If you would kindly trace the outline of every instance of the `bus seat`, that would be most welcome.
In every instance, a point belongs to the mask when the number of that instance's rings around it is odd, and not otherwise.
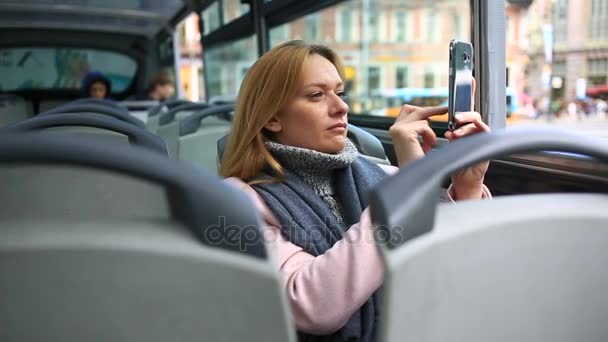
[[[605,271],[608,260],[608,194],[556,193],[496,197],[492,200],[462,201],[454,203],[439,203],[441,182],[459,170],[484,160],[492,160],[502,156],[534,151],[558,151],[589,156],[600,162],[608,162],[608,144],[598,139],[558,129],[520,127],[507,130],[477,135],[454,141],[410,164],[400,172],[379,184],[370,192],[370,212],[376,240],[386,265],[385,274],[379,341],[499,341],[605,341],[608,336],[608,327],[604,319],[608,314],[608,297],[604,294],[608,284],[608,275]]]
[[[171,109],[184,104],[189,103],[194,103],[188,100],[178,99],[173,100],[164,101],[149,109],[147,116],[146,127],[150,132],[155,132],[158,130],[160,114],[165,113]]]
[[[179,148],[178,159],[188,161],[205,168],[212,173],[218,173],[218,166],[217,141],[227,134],[231,126],[230,117],[223,117],[223,115],[230,115],[234,110],[234,104],[213,106],[193,114],[179,122]]]
[[[295,332],[278,272],[266,252],[259,227],[259,219],[245,195],[210,174],[139,148],[115,149],[72,138],[5,134],[0,136],[0,170],[4,185],[0,189],[0,305],[0,340],[8,341],[147,341],[294,341]]]
[[[224,95],[219,95],[213,96],[209,99],[208,103],[215,105],[232,104],[236,104],[237,100],[237,95],[235,94],[226,94]]]
[[[158,121],[158,127],[156,133],[164,139],[167,143],[170,157],[174,158],[178,158],[179,152],[179,145],[178,141],[179,137],[179,121],[186,117],[187,117],[199,110],[205,109],[209,106],[205,103],[187,103],[176,107],[160,115]]]
[[[40,116],[36,116],[26,120],[21,121],[1,129],[0,132],[12,133],[38,131],[44,130],[46,133],[50,133],[78,135],[84,138],[93,139],[101,144],[124,143],[123,137],[127,138],[129,143],[135,145],[143,147],[167,156],[167,148],[166,144],[162,138],[143,129],[123,121],[116,120],[110,117],[104,115],[92,113],[72,113],[68,114],[57,114]]]
[[[39,114],[41,116],[68,113],[86,113],[86,112],[104,115],[123,121],[127,122],[141,128],[145,128],[145,124],[139,119],[133,116],[124,108],[117,105],[113,107],[107,104],[89,103],[67,103],[67,104],[57,107],[51,110],[46,111]]]
[[[379,139],[370,133],[358,127],[348,123],[347,137],[354,143],[362,157],[363,157],[375,163],[380,164],[390,165],[390,162],[385,154],[383,146]],[[221,161],[226,143],[227,143],[227,136],[224,136],[217,141],[218,160]]]
[[[33,112],[33,107],[31,103],[18,96],[7,94],[0,94],[0,127],[8,125],[12,123],[20,121],[32,116]]]
[[[151,108],[155,107],[158,103],[158,101],[148,100],[130,100],[118,102],[118,105],[122,107],[127,109],[131,115],[136,117],[142,121],[146,123],[146,127],[147,129],[148,115]]]
[[[210,106],[206,103],[202,103],[193,102],[189,103],[186,103],[175,107],[160,115],[159,120],[159,126],[166,125],[175,121],[179,121],[184,117],[188,116],[197,111],[205,109]]]
[[[61,99],[42,99],[39,101],[39,105],[38,112],[44,112],[55,109],[56,108],[71,102],[69,100]]]
[[[116,101],[109,99],[86,98],[85,98],[80,98],[65,104],[75,105],[78,104],[89,104],[106,106],[120,111],[124,111],[125,107],[124,107],[120,105]]]
[[[352,124],[348,124],[347,136],[355,145],[361,154],[366,158],[378,164],[390,165],[390,162],[387,157],[383,146],[380,140],[372,134]]]
[[[605,294],[608,283],[605,267],[608,263],[608,212],[596,208],[608,208],[608,196],[595,194],[581,194],[575,195],[550,194],[506,197],[485,201],[465,201],[454,204],[440,204],[433,231],[384,254],[387,265],[380,341],[500,341],[605,341],[608,336],[608,328],[604,321],[608,311],[608,299]]]

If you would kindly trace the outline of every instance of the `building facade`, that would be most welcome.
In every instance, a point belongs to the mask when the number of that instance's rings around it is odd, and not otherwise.
[[[577,97],[577,84],[582,89],[594,86],[608,84],[608,0],[535,0],[528,11],[529,31],[529,37],[528,54],[530,58],[526,71],[529,81],[528,90],[533,97],[538,98],[543,96],[543,69],[545,64],[544,41],[542,34],[542,24],[549,24],[553,25],[554,39],[551,86],[552,90],[552,98],[569,102]]]
[[[426,1],[420,0],[350,0],[272,29],[270,33],[271,47],[293,38],[328,45],[337,51],[344,59],[346,81],[351,97],[361,106],[357,109],[364,110],[372,93],[379,89],[410,88],[445,88],[448,84],[448,42],[453,38],[471,40],[470,13],[469,2],[461,0]],[[542,30],[544,24],[552,23],[554,27],[553,89],[554,97],[573,98],[576,94],[576,86],[583,78],[588,86],[608,83],[608,0],[534,0],[531,5],[515,1],[506,1],[506,38],[507,85],[517,95],[519,103],[543,97],[543,70],[545,66],[544,40]],[[183,30],[181,74],[189,99],[204,99],[202,75],[206,71],[209,97],[220,95],[236,96],[241,80],[258,55],[254,37],[209,49],[205,54],[210,69],[204,70],[200,56],[198,21],[196,17],[187,19]],[[207,9],[203,14],[207,32],[249,11],[248,6],[236,1],[224,1],[221,7],[216,5]]]

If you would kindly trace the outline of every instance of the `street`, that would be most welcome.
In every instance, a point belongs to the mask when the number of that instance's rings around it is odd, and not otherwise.
[[[599,116],[584,117],[579,120],[575,118],[567,117],[552,118],[549,120],[545,117],[541,117],[536,119],[523,116],[515,116],[508,119],[507,127],[510,127],[522,125],[549,125],[554,127],[558,127],[566,129],[573,129],[587,135],[608,138],[608,117],[597,117]]]

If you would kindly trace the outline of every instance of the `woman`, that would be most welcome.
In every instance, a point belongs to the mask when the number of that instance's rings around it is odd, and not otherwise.
[[[222,161],[221,174],[251,195],[267,223],[265,233],[275,249],[285,288],[301,341],[374,341],[379,301],[374,294],[383,282],[383,264],[373,239],[367,201],[368,190],[397,168],[379,166],[359,157],[355,146],[346,137],[348,105],[344,102],[345,97],[341,63],[337,55],[327,47],[306,44],[300,41],[292,41],[274,48],[259,59],[249,70],[241,86],[233,125]],[[390,130],[400,166],[421,157],[435,144],[436,138],[427,121],[430,116],[446,113],[446,107],[422,108],[405,105]],[[483,184],[487,163],[461,171],[454,176],[449,192],[453,199],[478,199],[489,195]],[[476,112],[460,113],[456,121],[472,123],[445,135],[451,140],[479,132],[490,131]],[[423,138],[422,147],[417,140]]]

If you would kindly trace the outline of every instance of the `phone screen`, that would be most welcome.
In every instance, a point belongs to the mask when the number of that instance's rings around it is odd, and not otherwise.
[[[457,128],[454,117],[458,112],[467,112],[472,111],[472,80],[473,58],[473,52],[472,45],[468,42],[456,40],[451,40],[450,45],[449,96],[448,119],[448,129],[453,130]]]

